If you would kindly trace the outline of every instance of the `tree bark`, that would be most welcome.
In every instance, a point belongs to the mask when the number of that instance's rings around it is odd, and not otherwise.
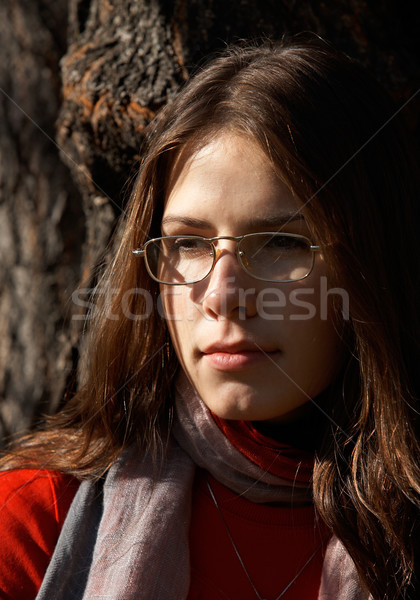
[[[367,65],[402,106],[420,86],[417,60],[420,44],[418,36],[419,16],[416,5],[402,7],[392,0],[375,5],[359,0],[338,0],[330,4],[317,0],[70,0],[68,15],[64,0],[8,0],[0,6],[0,27],[3,58],[0,67],[2,124],[0,178],[0,246],[2,254],[0,269],[0,393],[3,398],[0,416],[4,434],[30,423],[42,410],[55,411],[76,368],[83,304],[70,296],[80,280],[88,287],[94,280],[95,265],[102,260],[117,218],[122,213],[139,160],[139,151],[145,126],[207,55],[240,38],[279,37],[305,30],[315,31]],[[405,112],[413,130],[419,131],[419,97],[408,102]],[[63,163],[59,163],[58,150],[44,133],[54,139],[54,123],[58,115],[56,137]],[[59,87],[58,62],[61,56],[61,92]],[[66,23],[68,27],[68,48],[65,42]]]
[[[65,1],[45,2],[38,0],[10,1],[0,3],[0,29],[1,49],[0,74],[0,281],[0,433],[5,436],[31,423],[35,415],[57,408],[72,370],[72,346],[77,347],[77,339],[72,339],[69,328],[68,299],[79,278],[81,255],[85,226],[78,192],[68,170],[60,160],[55,141],[55,123],[60,103],[59,59],[66,49],[67,6]]]

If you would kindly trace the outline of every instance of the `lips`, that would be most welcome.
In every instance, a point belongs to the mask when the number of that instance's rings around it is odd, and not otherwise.
[[[274,349],[246,340],[233,343],[215,343],[205,348],[202,352],[203,361],[211,367],[220,371],[239,371],[260,365],[270,360],[268,355],[273,356],[281,351]]]
[[[278,352],[279,348],[273,348],[257,342],[249,340],[241,340],[239,341],[230,343],[220,342],[213,343],[202,350],[202,354],[225,353],[235,354],[249,352],[260,352],[269,354],[273,352]]]

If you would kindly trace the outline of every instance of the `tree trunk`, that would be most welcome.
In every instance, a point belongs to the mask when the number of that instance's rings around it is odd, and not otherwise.
[[[333,3],[307,0],[70,0],[68,17],[64,0],[4,0],[0,8],[3,59],[0,66],[2,123],[1,164],[0,247],[3,255],[0,265],[0,393],[5,398],[0,408],[0,417],[4,434],[17,429],[38,416],[41,410],[55,410],[74,371],[86,297],[82,291],[72,295],[78,281],[88,288],[94,280],[94,267],[103,256],[117,217],[122,212],[137,165],[144,128],[204,57],[238,38],[264,36],[275,37],[312,29],[369,66],[402,106],[418,88],[419,21],[418,8],[397,5],[395,0],[386,1],[373,9],[363,0],[339,0]],[[418,97],[407,104],[406,113],[413,129],[418,129]],[[61,156],[79,192],[76,192],[65,166],[59,162],[57,149],[45,134],[53,138],[57,114],[57,140]],[[62,55],[61,94],[58,84],[57,63]],[[68,46],[65,54],[64,30],[68,18]]]
[[[60,84],[58,62],[66,47],[67,4],[65,0],[45,2],[41,0],[3,0],[0,5],[0,29],[1,49],[0,72],[0,346],[0,433],[5,436],[29,424],[40,412],[54,410],[60,401],[73,368],[72,355],[78,339],[72,339],[69,327],[69,297],[79,278],[85,227],[79,195],[68,170],[60,160],[55,141],[55,122],[60,104]]]

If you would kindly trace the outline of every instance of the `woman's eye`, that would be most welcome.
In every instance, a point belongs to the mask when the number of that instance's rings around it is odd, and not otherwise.
[[[210,245],[201,238],[184,238],[181,237],[168,240],[164,243],[167,245],[167,254],[171,253],[177,255],[177,257],[184,257],[195,258],[208,255],[212,253],[212,249]]]
[[[194,250],[200,247],[200,240],[187,238],[180,238],[173,241],[173,249],[176,250],[181,251],[185,251]]]
[[[296,237],[282,236],[273,236],[265,245],[266,249],[281,250],[285,251],[292,250],[304,249],[307,247],[307,243],[302,239]]]

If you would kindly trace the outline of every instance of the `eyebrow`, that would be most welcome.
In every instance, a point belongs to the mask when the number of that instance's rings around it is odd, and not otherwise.
[[[254,228],[279,227],[286,225],[290,222],[298,220],[300,221],[304,220],[304,216],[299,212],[297,211],[293,213],[282,215],[276,215],[255,219],[251,218],[246,224],[250,229]],[[165,225],[169,223],[179,223],[193,228],[202,229],[210,229],[212,225],[209,221],[196,218],[179,215],[167,215],[162,219],[161,226]]]

